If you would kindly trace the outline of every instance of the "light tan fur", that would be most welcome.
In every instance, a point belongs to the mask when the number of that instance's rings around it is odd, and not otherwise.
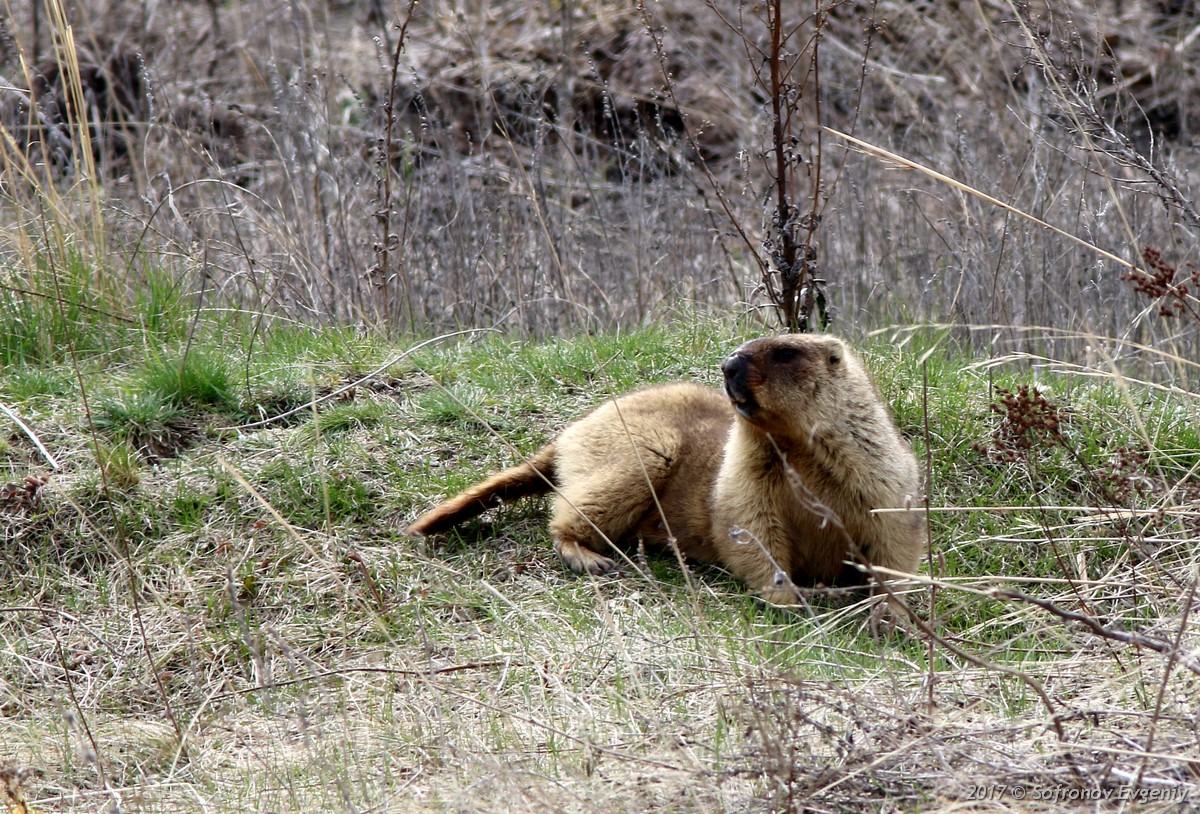
[[[555,489],[550,531],[559,556],[576,572],[603,573],[614,568],[609,546],[642,543],[675,551],[691,560],[721,563],[765,600],[786,605],[796,600],[795,585],[863,580],[845,561],[856,560],[901,571],[915,571],[924,544],[918,517],[910,513],[871,513],[875,508],[902,508],[914,504],[919,494],[918,466],[909,448],[899,434],[860,361],[832,336],[790,335],[746,342],[725,360],[726,395],[695,384],[673,384],[637,390],[607,402],[568,427],[530,459],[479,484],[416,520],[406,533],[427,534],[449,528],[500,502]]]

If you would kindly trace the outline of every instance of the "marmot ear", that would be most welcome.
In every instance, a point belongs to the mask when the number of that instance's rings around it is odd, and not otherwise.
[[[830,346],[828,359],[831,366],[835,366],[842,361],[844,354],[844,349],[839,343],[835,343]]]

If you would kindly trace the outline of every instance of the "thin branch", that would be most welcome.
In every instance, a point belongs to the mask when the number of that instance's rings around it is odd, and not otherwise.
[[[995,589],[991,594],[997,598],[1012,600],[1034,605],[1066,621],[1080,624],[1099,637],[1153,650],[1179,663],[1191,672],[1200,675],[1200,665],[1195,658],[1186,657],[1171,642],[1140,633],[1120,630],[1105,626],[1093,617],[1065,609],[1048,600],[1028,595],[1014,589]],[[1193,581],[1193,592],[1196,585]]]
[[[0,402],[0,411],[6,414],[22,431],[32,442],[53,470],[61,469],[55,459],[42,443],[35,433],[31,429],[14,411],[4,404]]]
[[[469,335],[497,331],[494,327],[461,330],[440,335],[421,342],[392,357],[388,361],[361,377],[350,383],[301,405],[269,418],[245,424],[221,428],[225,431],[241,431],[260,428],[285,419],[303,411],[312,410],[321,403],[336,398],[368,381],[412,354],[430,345],[456,336]]]
[[[906,169],[914,170],[1013,214],[1063,237],[1098,254],[1102,257],[1129,269],[1137,269],[1134,264],[1083,239],[1040,219],[1033,215],[953,178],[895,153],[829,127],[825,126],[823,130],[846,141],[866,153],[898,165]]]

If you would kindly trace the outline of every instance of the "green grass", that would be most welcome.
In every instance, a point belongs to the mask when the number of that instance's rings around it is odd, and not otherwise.
[[[186,325],[187,304],[182,301],[177,284],[160,270],[151,268],[131,276],[128,284],[117,289],[110,283],[111,275],[98,274],[85,259],[70,250],[58,255],[46,254],[36,259],[33,271],[26,275],[0,273],[0,363],[9,368],[61,363],[71,358],[106,357],[110,362],[126,358],[137,351],[137,338],[149,341],[151,348],[161,342],[179,340]]]
[[[188,431],[188,413],[184,407],[157,390],[140,388],[106,395],[99,403],[93,415],[94,427],[135,449],[157,454],[175,454],[186,439]]]
[[[175,407],[213,411],[228,410],[237,404],[235,372],[227,355],[219,349],[189,347],[170,354],[150,356],[135,375],[138,388]]]
[[[1118,735],[1142,743],[1162,686],[1164,657],[1085,634],[1031,605],[989,597],[991,589],[1011,586],[1117,629],[1173,637],[1196,564],[1196,516],[1176,512],[1196,499],[1198,401],[1190,395],[1121,391],[1104,378],[1079,380],[1011,365],[983,369],[919,336],[902,347],[867,341],[863,353],[921,459],[929,448],[936,603],[919,590],[910,603],[940,637],[871,636],[865,610],[850,600],[813,599],[811,610],[791,615],[761,608],[717,567],[680,568],[667,558],[636,559],[618,578],[584,579],[562,569],[547,540],[543,500],[506,506],[451,534],[424,540],[401,538],[403,525],[439,499],[531,450],[603,397],[649,381],[689,378],[716,384],[719,360],[747,334],[726,324],[702,321],[645,332],[538,343],[495,337],[433,345],[343,392],[399,349],[342,333],[267,331],[253,345],[231,343],[228,323],[202,320],[188,338],[160,342],[147,358],[114,343],[96,351],[81,378],[62,357],[40,356],[0,373],[0,391],[62,464],[36,507],[7,506],[0,605],[0,752],[47,773],[29,785],[46,810],[71,809],[70,795],[100,789],[100,769],[113,787],[142,790],[128,810],[177,810],[196,796],[230,807],[301,811],[393,805],[398,810],[487,809],[487,799],[522,788],[567,811],[583,793],[607,811],[705,811],[768,799],[785,808],[816,780],[914,808],[931,807],[945,767],[984,766],[981,743],[1001,743],[1013,756],[1003,772],[1042,779],[1063,765],[1044,703],[1020,675],[1044,687],[1074,744],[1109,746]],[[987,453],[1002,416],[990,409],[1001,391],[1036,382],[1060,413],[1063,432],[1010,461]],[[1194,676],[1175,661],[1157,727],[1154,771],[1169,771],[1193,752],[1186,726]],[[9,482],[41,470],[38,456],[21,433],[10,433],[0,455]],[[1119,483],[1136,482],[1119,507],[1146,513],[1118,521],[1069,507],[1101,506]],[[853,804],[826,790],[819,807],[854,811]],[[96,757],[77,751],[86,738],[84,720],[97,740]],[[91,426],[77,397],[80,378],[90,398]],[[186,734],[187,758],[180,756],[171,715]],[[320,404],[264,423],[316,396]],[[1120,468],[1119,449],[1145,449]]]

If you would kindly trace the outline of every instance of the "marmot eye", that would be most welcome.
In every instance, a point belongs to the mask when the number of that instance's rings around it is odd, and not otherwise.
[[[798,354],[797,349],[790,347],[780,347],[774,349],[771,355],[772,361],[783,363],[789,362],[795,359]]]

